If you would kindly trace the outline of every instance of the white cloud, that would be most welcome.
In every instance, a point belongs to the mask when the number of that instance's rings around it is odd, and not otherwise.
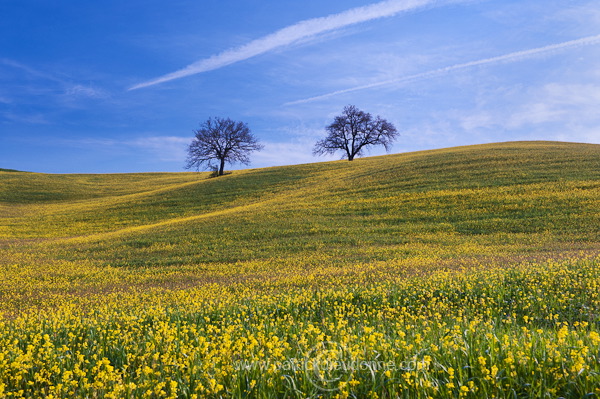
[[[447,130],[461,133],[455,142],[444,141],[450,144],[471,144],[477,142],[516,140],[551,140],[600,143],[600,115],[597,111],[600,107],[600,86],[599,82],[589,83],[568,83],[552,82],[538,87],[506,92],[501,97],[494,97],[491,101],[472,110],[464,109],[455,109],[442,115],[436,115],[432,123],[437,123],[434,129],[423,132],[425,136],[438,137],[443,123],[449,126]]]
[[[311,147],[299,143],[277,142],[263,142],[264,146],[263,150],[252,155],[252,165],[269,166],[273,166],[295,164],[314,162],[315,160],[311,153]]]
[[[20,114],[11,112],[8,112],[0,114],[0,118],[4,119],[11,122],[28,124],[41,125],[49,125],[50,121],[43,115],[38,113],[32,114]]]
[[[63,145],[85,148],[86,147],[109,147],[121,145],[123,143],[113,139],[93,138],[82,138],[80,139],[72,139],[58,140],[57,143]]]
[[[579,4],[566,4],[559,2],[559,7],[552,16],[548,18],[549,22],[555,27],[557,23],[561,24],[565,22],[569,23],[569,30],[574,32],[576,34],[584,34],[596,31],[600,23],[600,9],[597,0],[593,0],[588,2],[584,2]]]
[[[129,151],[143,152],[160,161],[169,162],[185,162],[187,151],[187,146],[191,141],[191,139],[182,137],[172,136],[141,136],[137,138],[121,140],[120,139],[100,138],[87,138],[60,140],[60,144],[83,148],[91,148],[96,149],[101,148],[113,150],[117,149]]]
[[[379,81],[368,84],[335,91],[321,95],[289,102],[283,105],[293,105],[312,102],[338,95],[356,91],[370,89],[379,87],[404,83],[436,77],[443,74],[452,72],[477,66],[514,62],[529,58],[555,53],[568,49],[600,43],[600,35],[595,35],[574,40],[545,46],[506,54],[499,56],[457,64],[417,74],[391,79]]]
[[[156,136],[154,137],[140,138],[123,142],[125,145],[146,151],[156,156],[161,161],[172,162],[179,161],[183,163],[185,161],[187,154],[187,147],[190,143],[192,139],[173,136]]]
[[[354,8],[337,14],[302,21],[261,38],[254,40],[243,46],[227,50],[221,53],[191,64],[184,68],[152,80],[132,86],[129,90],[133,90],[224,67],[279,48],[299,42],[308,38],[312,38],[318,35],[359,23],[391,16],[425,7],[443,4],[444,2],[429,0],[388,0],[366,6]]]
[[[108,94],[104,90],[87,86],[77,84],[67,88],[65,93],[69,96],[78,97],[78,98],[85,97],[96,99],[108,98]]]
[[[96,87],[88,86],[76,83],[49,73],[43,72],[37,69],[10,59],[2,58],[0,64],[4,65],[22,72],[27,76],[29,80],[34,80],[25,84],[20,84],[17,95],[21,95],[25,92],[32,96],[40,97],[45,95],[56,96],[58,92],[61,99],[68,101],[72,99],[79,100],[83,98],[100,99],[105,99],[109,97],[109,93],[102,89]],[[76,102],[72,102],[67,104],[71,106]],[[55,89],[57,86],[62,88],[59,90]],[[48,86],[48,82],[54,82]],[[1,98],[0,102],[3,102]]]
[[[506,127],[514,129],[526,126],[554,122],[561,122],[573,125],[581,125],[600,122],[600,116],[597,111],[600,107],[600,85],[592,84],[564,84],[552,83],[544,86],[539,92],[534,94],[529,102],[521,106],[519,110],[506,119]]]
[[[252,154],[252,164],[261,167],[272,166],[291,165],[317,162],[321,162],[340,159],[340,156],[331,156],[317,157],[311,154],[315,142],[263,142],[265,148],[261,151]]]
[[[476,130],[483,127],[488,127],[493,121],[493,117],[487,110],[482,112],[468,115],[460,118],[460,124],[463,129],[467,131],[471,131]]]
[[[0,59],[0,63],[5,65],[22,71],[33,77],[56,82],[60,83],[64,83],[64,81],[54,76],[30,67],[16,61],[9,59],[3,58]]]

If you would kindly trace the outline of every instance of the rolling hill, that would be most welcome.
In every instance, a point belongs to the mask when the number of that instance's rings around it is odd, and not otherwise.
[[[365,397],[371,391],[381,396],[456,397],[462,392],[498,397],[590,394],[600,376],[597,361],[581,348],[600,343],[598,252],[600,248],[600,145],[553,142],[506,142],[364,158],[355,160],[244,170],[213,179],[206,173],[158,173],[98,175],[57,175],[0,171],[0,299],[6,322],[0,325],[0,340],[9,350],[0,353],[0,375],[16,376],[5,386],[48,394],[63,377],[48,368],[45,379],[30,385],[1,359],[17,359],[29,345],[42,345],[46,333],[59,359],[61,345],[78,351],[89,364],[76,385],[62,384],[59,397],[111,395],[142,397],[159,382],[178,381],[163,393],[189,398],[192,391],[202,397],[334,397],[337,393]],[[362,359],[421,359],[429,375],[401,369],[392,373],[357,370],[331,380],[283,370],[236,369],[232,359],[252,360],[260,352],[268,359],[282,361],[312,353],[319,342],[332,342]],[[98,383],[91,365],[101,359],[115,380]],[[192,358],[205,365],[202,372],[190,374]],[[331,389],[317,383],[348,381]],[[529,360],[517,350],[530,344]],[[562,327],[572,328],[568,344]],[[420,380],[419,390],[403,391]],[[85,385],[84,374],[97,385]],[[128,392],[117,391],[132,382]],[[506,336],[500,344],[491,338]],[[532,374],[541,382],[531,384]]]
[[[1,237],[14,240],[26,238],[54,238],[68,243],[72,237],[86,237],[85,241],[103,245],[117,237],[124,242],[158,242],[176,245],[199,262],[216,258],[221,261],[278,257],[323,245],[339,250],[358,243],[363,247],[386,249],[410,247],[410,243],[427,243],[431,235],[443,235],[452,240],[484,241],[502,235],[506,244],[518,244],[522,235],[544,237],[548,244],[598,242],[598,221],[597,203],[600,173],[600,145],[545,142],[517,142],[463,147],[360,159],[355,162],[343,161],[239,171],[217,179],[208,179],[205,173],[94,175],[50,175],[12,172],[0,175],[0,203],[4,210]],[[211,249],[198,246],[200,242],[211,243]],[[243,247],[245,242],[252,242],[252,248]],[[276,246],[277,255],[269,251]]]
[[[257,273],[273,278],[280,273],[287,274],[289,262],[303,268],[314,269],[378,262],[382,269],[399,262],[422,270],[478,262],[485,258],[521,259],[534,256],[554,257],[577,251],[596,252],[600,238],[600,145],[551,142],[511,142],[462,147],[342,161],[237,171],[219,178],[208,178],[208,173],[162,173],[95,175],[54,175],[12,172],[0,174],[0,242],[27,251],[72,262],[89,261],[99,268],[110,267],[122,274],[136,267],[162,274],[165,267],[190,269],[180,280],[196,282],[195,268],[225,267],[229,274],[246,274],[245,268],[230,265],[252,264]]]

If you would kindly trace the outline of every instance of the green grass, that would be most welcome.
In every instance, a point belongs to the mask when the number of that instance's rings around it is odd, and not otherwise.
[[[61,259],[71,261],[92,260],[102,266],[154,268],[259,261],[295,262],[313,268],[325,258],[332,265],[354,262],[391,261],[425,255],[447,260],[500,256],[509,257],[560,254],[565,251],[596,250],[600,237],[600,215],[598,211],[600,184],[600,145],[550,142],[514,142],[462,147],[342,161],[239,171],[210,180],[207,173],[170,173],[95,175],[52,175],[25,173],[7,173],[0,175],[0,237],[27,246],[30,240],[49,240]]]
[[[226,262],[278,258],[317,251],[358,258],[391,259],[405,252],[410,256],[423,245],[432,245],[452,255],[452,248],[466,243],[493,244],[495,252],[544,251],[570,243],[598,243],[600,220],[596,200],[600,186],[600,151],[593,145],[536,142],[497,144],[360,159],[353,162],[338,162],[242,171],[216,179],[208,179],[203,174],[78,176],[36,176],[30,181],[20,180],[21,187],[0,194],[13,203],[22,204],[43,202],[50,205],[41,212],[32,212],[23,206],[23,217],[9,220],[8,237],[69,237],[109,232],[106,240],[100,234],[88,244],[75,246],[87,257],[101,257],[113,265],[143,264],[149,266],[179,263]],[[160,245],[176,246],[178,250],[164,253]],[[120,231],[116,247],[114,231]]]
[[[600,394],[600,364],[597,360],[600,325],[599,271],[600,229],[600,145],[552,142],[509,142],[301,165],[236,171],[215,179],[207,173],[163,173],[95,175],[55,175],[0,171],[0,303],[6,319],[0,325],[0,380],[0,390],[23,391],[23,397],[121,397],[252,397],[365,397],[376,394],[381,398],[470,397],[591,397]],[[328,391],[314,386],[304,371],[236,369],[236,361],[266,360],[272,362],[303,358],[324,341],[340,343],[359,360],[383,359],[400,364],[410,358],[429,364],[417,373],[356,370],[343,376],[349,383]],[[36,360],[27,360],[29,344],[38,354]]]

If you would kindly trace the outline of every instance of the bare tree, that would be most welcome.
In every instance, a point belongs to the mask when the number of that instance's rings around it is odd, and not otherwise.
[[[202,167],[213,168],[217,169],[218,176],[223,175],[225,163],[233,163],[238,162],[244,164],[249,164],[249,154],[254,151],[260,151],[263,147],[252,134],[248,126],[245,123],[217,117],[211,118],[201,124],[200,129],[194,131],[196,136],[188,148],[187,169],[194,168],[198,170]],[[213,165],[213,161],[218,162],[218,165]]]
[[[348,160],[351,161],[357,156],[361,156],[365,147],[376,145],[383,145],[388,152],[391,148],[391,144],[398,135],[397,131],[393,124],[378,116],[374,118],[368,113],[362,111],[352,105],[349,105],[344,108],[342,115],[335,117],[334,122],[327,127],[328,136],[324,139],[317,142],[313,150],[314,155],[332,154],[340,150],[344,151]]]

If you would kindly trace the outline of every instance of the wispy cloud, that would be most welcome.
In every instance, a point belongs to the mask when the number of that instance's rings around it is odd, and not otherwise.
[[[81,148],[92,148],[96,149],[101,148],[113,150],[118,149],[127,152],[135,151],[137,153],[144,153],[153,158],[165,162],[179,162],[183,163],[186,157],[186,153],[187,145],[191,142],[191,138],[180,137],[176,136],[139,136],[141,137],[124,140],[108,138],[84,138],[60,140],[59,143],[64,146],[69,146]]]
[[[108,93],[104,90],[97,88],[82,85],[76,84],[66,89],[65,93],[67,96],[71,96],[76,98],[80,98],[85,97],[95,99],[103,99],[109,97]]]
[[[314,162],[315,160],[311,152],[311,147],[303,143],[289,142],[273,142],[269,141],[263,143],[265,147],[262,151],[252,154],[252,164],[260,167],[263,166],[274,166],[305,163]]]
[[[183,162],[185,159],[187,154],[186,150],[191,141],[191,138],[178,137],[172,136],[156,136],[154,137],[140,138],[132,140],[126,141],[125,144],[131,147],[146,151],[151,154],[152,154],[162,161],[169,162]]]
[[[30,114],[22,114],[11,112],[0,112],[0,122],[7,122],[28,124],[37,125],[49,125],[50,121],[43,115],[38,113]]]
[[[39,70],[11,59],[4,58],[0,58],[0,64],[22,71],[32,79],[57,83],[65,91],[61,93],[67,97],[72,97],[78,99],[84,98],[99,99],[104,99],[110,96],[105,90],[80,84],[74,83],[68,80]],[[42,90],[46,92],[49,91],[45,84]]]
[[[302,21],[250,42],[240,47],[227,50],[221,53],[194,63],[182,69],[148,81],[132,86],[128,90],[134,90],[181,78],[192,75],[221,68],[282,47],[328,32],[367,21],[393,16],[401,13],[448,3],[448,1],[424,0],[388,0],[361,7],[353,8],[337,14]]]
[[[60,83],[65,83],[63,80],[49,74],[40,71],[18,62],[10,59],[0,58],[0,63],[13,68],[18,69],[25,72],[33,77],[52,81]]]
[[[566,125],[575,126],[598,126],[600,118],[597,111],[600,106],[600,85],[592,83],[584,84],[562,84],[552,83],[531,94],[529,99],[510,115],[503,115],[498,122],[510,129],[518,129],[526,126],[546,124],[556,122],[561,122]],[[570,129],[572,134],[578,129]]]
[[[413,81],[431,78],[447,73],[459,70],[477,66],[493,64],[514,62],[533,57],[550,54],[573,48],[596,44],[600,44],[600,35],[596,35],[545,46],[506,54],[499,56],[468,62],[437,69],[422,73],[391,79],[384,80],[368,84],[335,91],[321,95],[299,100],[288,102],[283,105],[293,105],[311,102],[342,94],[384,86],[395,84],[407,83]]]

